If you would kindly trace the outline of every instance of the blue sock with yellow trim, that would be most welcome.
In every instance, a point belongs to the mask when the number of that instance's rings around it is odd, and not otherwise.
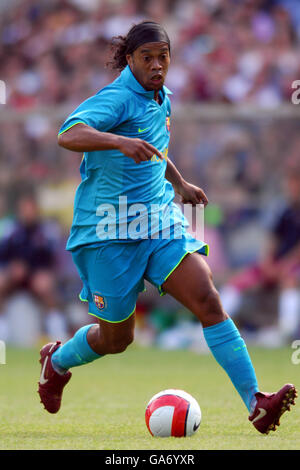
[[[234,323],[230,318],[220,323],[203,329],[204,336],[209,347],[216,360],[225,370],[249,411],[251,410],[255,399],[254,394],[259,391],[255,372],[244,341],[241,337],[239,332]]]
[[[58,373],[63,373],[70,368],[86,364],[95,360],[103,356],[96,353],[90,346],[87,340],[87,333],[89,329],[94,325],[90,324],[79,329],[72,338],[54,352],[51,358],[53,367]]]

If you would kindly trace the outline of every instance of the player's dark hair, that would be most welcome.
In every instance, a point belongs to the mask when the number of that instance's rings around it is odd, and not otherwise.
[[[135,25],[131,28],[126,36],[116,36],[112,38],[111,45],[111,58],[107,63],[108,66],[114,69],[123,70],[127,65],[126,55],[131,54],[141,45],[148,42],[167,42],[170,52],[170,40],[164,28],[159,24],[152,21],[144,21]]]

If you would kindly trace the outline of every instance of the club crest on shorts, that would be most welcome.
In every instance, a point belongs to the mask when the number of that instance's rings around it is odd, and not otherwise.
[[[93,296],[93,300],[97,308],[103,310],[105,306],[105,301],[103,296],[102,296],[98,293],[94,293]]]

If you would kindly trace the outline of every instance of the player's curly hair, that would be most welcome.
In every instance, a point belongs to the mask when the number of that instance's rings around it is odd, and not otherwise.
[[[147,35],[147,29],[157,29],[168,44],[170,50],[170,42],[167,34],[163,28],[159,24],[152,21],[146,21],[133,25],[126,36],[114,36],[111,41],[110,48],[110,58],[106,64],[109,68],[116,69],[121,71],[127,66],[127,62],[126,55],[132,54],[139,44],[142,38],[145,37],[145,32]]]
[[[106,64],[107,67],[121,71],[126,67],[127,63],[126,55],[127,53],[127,37],[119,35],[112,38],[110,46],[111,51],[110,52],[111,57]]]

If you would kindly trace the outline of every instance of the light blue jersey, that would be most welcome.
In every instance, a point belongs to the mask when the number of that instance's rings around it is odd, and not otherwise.
[[[82,179],[75,196],[73,224],[66,248],[71,251],[73,259],[83,283],[83,288],[80,294],[81,300],[88,302],[90,314],[102,320],[115,323],[122,322],[134,313],[137,296],[144,288],[144,278],[156,286],[163,296],[163,283],[188,253],[197,252],[208,255],[208,246],[202,241],[194,239],[186,230],[187,223],[179,207],[173,202],[174,192],[172,185],[165,179],[169,140],[170,102],[168,96],[171,92],[164,86],[160,92],[161,106],[154,99],[154,91],[146,91],[135,78],[128,65],[115,81],[81,104],[68,118],[62,127],[60,133],[79,123],[84,123],[100,131],[112,133],[132,138],[140,138],[150,143],[163,154],[164,160],[155,155],[148,161],[137,163],[117,150],[85,152],[80,168]]]
[[[164,155],[164,160],[155,155],[148,161],[137,164],[133,159],[126,156],[118,150],[109,150],[85,152],[80,168],[82,180],[75,195],[73,224],[67,246],[68,251],[82,245],[93,244],[106,239],[123,239],[127,240],[147,238],[157,230],[157,220],[154,215],[160,214],[160,228],[167,208],[173,208],[171,225],[182,224],[183,217],[179,208],[173,203],[174,195],[173,187],[165,178],[170,133],[169,128],[171,109],[169,97],[170,91],[164,86],[160,92],[161,105],[154,100],[154,91],[146,91],[135,78],[128,65],[116,80],[82,103],[67,119],[61,128],[59,134],[63,133],[76,124],[83,123],[103,132],[108,132],[132,138],[140,138],[150,143]],[[129,234],[130,223],[139,216],[139,223],[133,234]],[[112,225],[115,220],[117,226]]]

